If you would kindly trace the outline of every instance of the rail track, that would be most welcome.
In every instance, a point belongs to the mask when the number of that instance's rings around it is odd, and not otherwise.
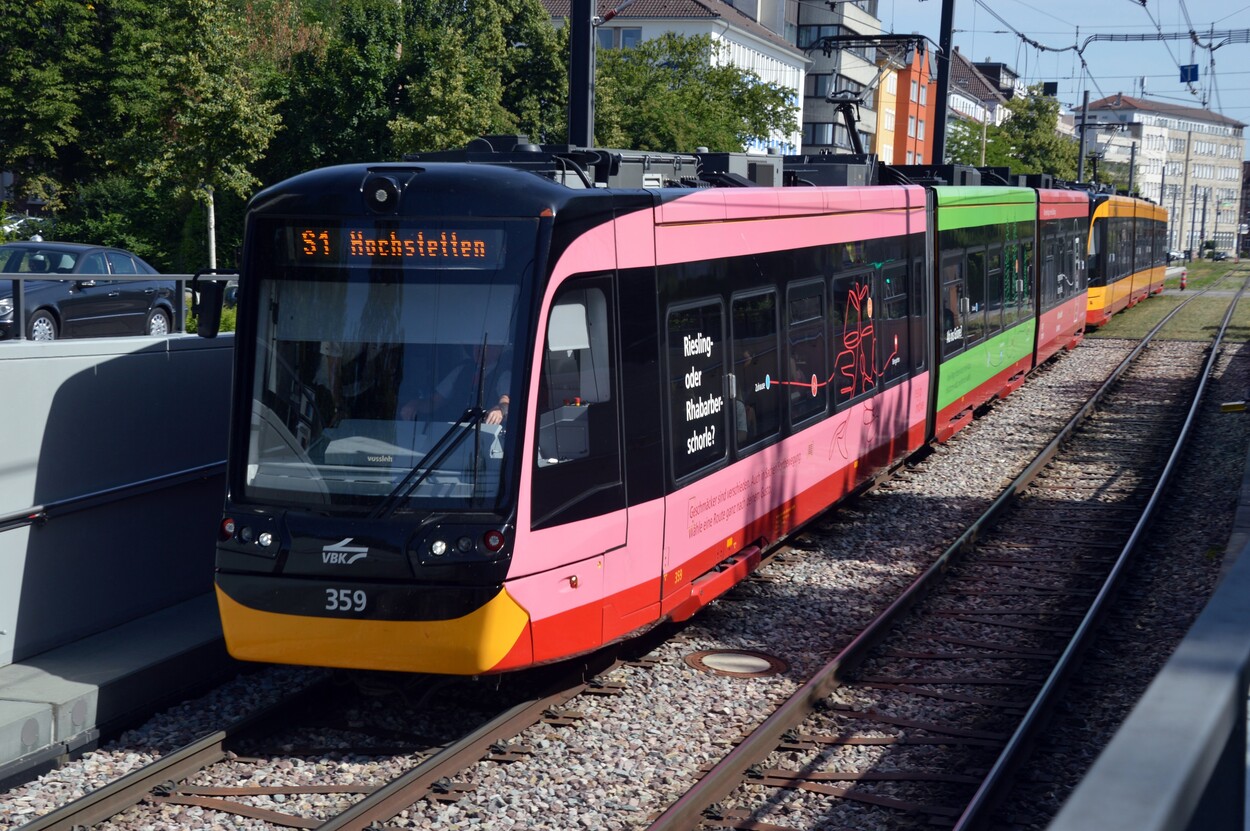
[[[907,634],[886,634],[886,622],[874,623],[831,663],[833,674],[814,678],[657,820],[653,827],[807,828],[847,811],[853,827],[871,813],[890,827],[929,821],[966,827],[984,808],[964,818],[958,802],[993,804],[1014,763],[1002,750],[1026,743],[1032,727],[1013,732],[1009,724],[1023,715],[1036,721],[1046,706],[1030,703],[1022,690],[1060,683],[1063,671],[1046,676],[1045,666],[1067,661],[1052,620],[1074,620],[1077,612],[1060,604],[1075,593],[1088,597],[1092,567],[1110,570],[1106,537],[1116,526],[1130,535],[1120,499],[1141,499],[1154,474],[1139,466],[1147,454],[1132,453],[1131,466],[1084,451],[1073,474],[1037,462],[929,571],[949,572],[948,591],[932,593],[925,605],[936,613]],[[408,725],[392,730],[350,719],[326,729],[344,736],[331,756],[403,755],[405,772],[391,779],[358,779],[344,773],[341,785],[301,784],[296,768],[290,781],[249,782],[249,768],[259,757],[325,755],[328,747],[293,747],[273,727],[299,709],[289,701],[201,740],[22,827],[74,829],[116,819],[120,825],[168,822],[170,809],[191,809],[201,824],[213,812],[233,814],[240,827],[377,828],[418,802],[456,802],[467,787],[459,774],[484,760],[504,765],[531,752],[514,738],[536,723],[558,728],[576,723],[580,713],[568,708],[578,695],[617,694],[616,686],[598,680],[623,663],[645,668],[648,659],[598,656],[559,678],[546,674],[533,695],[496,696],[494,715],[424,734]],[[785,822],[771,817],[769,808],[788,808],[785,795],[801,792],[829,803],[806,821],[807,809],[791,813]],[[1078,417],[1107,417],[1134,377],[1127,360],[1114,376],[1127,375],[1115,394],[1083,408]],[[882,618],[916,615],[929,586],[921,579]],[[1102,535],[1079,565],[1060,559],[1077,541],[1077,531]],[[992,527],[996,521],[1006,528],[1032,528],[1029,544],[1021,537],[996,541]],[[915,717],[916,701],[941,702],[948,715]],[[1065,517],[1044,513],[1000,517],[1012,502],[1019,512],[1067,506]],[[671,631],[631,644],[631,655],[643,655]],[[996,683],[981,670],[990,660],[1004,667],[1004,677]],[[1055,458],[1062,441],[1057,438],[1041,457]],[[1098,512],[1085,507],[1094,493],[1101,497]],[[861,757],[867,763],[854,770],[845,757]],[[409,692],[438,699],[438,688]],[[1132,429],[1142,434],[1145,416],[1137,416]],[[1161,362],[1186,375],[1178,359]],[[1163,401],[1162,387],[1154,387],[1151,400]],[[1112,428],[1087,426],[1084,436]],[[1104,478],[1094,481],[1096,460]],[[1158,347],[1133,357],[1167,351]],[[1078,436],[1063,451],[1080,446]]]
[[[966,532],[887,610],[651,824],[650,831],[702,828],[736,828],[757,831],[845,827],[904,828],[927,824],[960,829],[986,827],[1083,650],[1105,615],[1171,477],[1244,284],[1234,297],[1201,367],[1182,350],[1151,344],[1184,303],[1161,321],[1056,437]]]
[[[563,706],[579,695],[613,695],[619,688],[598,678],[621,665],[647,667],[647,658],[614,657],[608,650],[582,661],[563,665],[558,672],[537,671],[519,678],[507,691],[469,693],[464,679],[425,679],[407,693],[419,706],[450,691],[462,730],[451,728],[423,734],[412,729],[367,723],[350,705],[356,687],[347,692],[333,689],[329,678],[230,724],[21,827],[25,831],[74,831],[110,821],[161,828],[169,819],[149,816],[168,806],[188,807],[257,823],[254,827],[341,829],[372,829],[422,799],[456,800],[450,776],[481,761],[507,763],[528,754],[528,748],[509,742],[525,729],[541,723],[557,727],[575,723],[580,714]],[[252,766],[264,757],[364,757],[397,754],[406,758],[409,769],[389,781],[356,781],[347,772],[341,785],[300,784],[299,763],[286,763],[289,782],[235,785],[199,784],[205,781],[248,782]],[[284,737],[291,727],[302,736],[319,732],[321,742],[292,744]],[[658,631],[630,644],[635,651],[672,634]],[[300,803],[302,810],[280,810],[262,803]],[[497,711],[475,719],[475,712],[494,703]]]

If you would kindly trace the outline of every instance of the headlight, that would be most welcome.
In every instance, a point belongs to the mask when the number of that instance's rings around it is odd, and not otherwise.
[[[13,300],[10,298],[0,298],[0,318],[9,317],[13,312]]]

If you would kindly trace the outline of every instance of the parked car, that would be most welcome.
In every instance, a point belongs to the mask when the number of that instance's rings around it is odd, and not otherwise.
[[[1228,253],[1224,251],[1214,251],[1211,258],[1214,261],[1223,261],[1228,259]]]
[[[1168,252],[1167,259],[1168,264],[1185,259],[1184,253],[1178,250],[1173,249]]]
[[[158,280],[128,281],[109,279],[114,276],[158,275],[158,271],[133,253],[121,249],[72,243],[31,241],[0,244],[0,273],[53,275],[48,279],[25,279],[25,336],[32,340],[53,340],[59,337],[85,337],[119,335],[168,334],[175,319],[176,288],[174,281]],[[14,308],[14,281],[0,279],[0,339],[12,338],[16,335]]]

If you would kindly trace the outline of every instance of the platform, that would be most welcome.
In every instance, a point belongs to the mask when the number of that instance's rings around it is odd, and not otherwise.
[[[0,790],[13,785],[75,753],[93,747],[102,734],[145,720],[153,710],[189,697],[239,670],[240,666],[226,655],[213,595],[204,595],[24,661],[0,668]]]

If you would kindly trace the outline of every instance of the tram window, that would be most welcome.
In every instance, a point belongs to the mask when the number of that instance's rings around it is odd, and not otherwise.
[[[670,416],[674,477],[679,480],[723,460],[728,452],[727,428],[728,416],[726,349],[724,334],[724,310],[720,300],[670,308],[666,320]]]
[[[990,337],[1001,331],[1005,325],[1009,326],[1014,323],[1015,313],[1008,320],[1004,321],[1004,296],[1011,297],[1014,293],[1014,285],[1011,291],[1005,291],[1004,281],[1006,272],[1003,267],[1003,252],[1001,248],[995,247],[987,253],[986,294],[986,319],[987,333]],[[1008,250],[1010,254],[1014,246],[1009,245]]]
[[[1033,285],[1032,272],[1034,243],[1032,238],[1026,238],[1010,249],[1004,263],[1008,281],[1016,286],[1019,312],[1019,319],[1027,319],[1033,315],[1035,302],[1033,295]]]
[[[869,271],[837,277],[833,282],[832,304],[834,309],[832,339],[835,355],[833,363],[833,381],[835,408],[841,408],[852,401],[876,389],[879,381],[876,352],[883,347],[872,315],[874,299],[880,303],[880,292],[874,272]]]
[[[534,527],[596,515],[621,506],[619,422],[614,393],[614,365],[610,277],[589,277],[571,281],[554,300],[548,319],[539,372],[533,502]]]
[[[964,332],[962,319],[963,295],[963,255],[960,251],[956,256],[945,259],[942,266],[942,282],[940,299],[942,324],[941,349],[943,358],[953,355],[964,347]]]
[[[1089,248],[1087,256],[1087,278],[1090,286],[1101,286],[1106,284],[1107,280],[1106,264],[1102,262],[1102,257],[1106,249],[1106,220],[1099,219],[1094,221],[1089,238]]]
[[[927,331],[925,325],[927,313],[927,293],[926,270],[924,260],[916,257],[912,264],[912,276],[910,296],[911,329],[913,349],[914,369],[923,370],[926,365],[926,348],[922,345],[927,342]]]
[[[788,293],[787,336],[787,376],[786,398],[789,403],[791,424],[797,424],[826,410],[828,397],[828,354],[824,327],[826,298],[822,281],[791,286]],[[804,387],[803,383],[811,384],[814,378],[818,385]]]
[[[879,329],[878,341],[879,347],[876,351],[879,375],[886,384],[907,374],[909,363],[909,350],[910,346],[908,308],[908,291],[905,266],[899,265],[883,269],[882,276],[884,287],[884,301],[879,312],[874,311]]]
[[[783,385],[776,383],[782,379],[779,360],[776,292],[769,292],[737,297],[732,300],[733,375],[731,383],[735,440],[740,449],[778,434],[780,428]]]
[[[966,287],[964,317],[964,337],[966,345],[975,344],[981,340],[985,332],[986,278],[986,255],[984,250],[967,252],[966,269]]]
[[[1055,304],[1056,298],[1062,294],[1062,288],[1059,284],[1059,274],[1063,273],[1061,258],[1062,253],[1054,224],[1045,222],[1042,231],[1039,271],[1040,296],[1039,303],[1044,308],[1050,308]]]
[[[1072,277],[1072,284],[1075,292],[1079,293],[1087,290],[1089,274],[1085,267],[1086,263],[1082,253],[1083,241],[1082,228],[1079,220],[1073,219],[1069,234],[1069,257],[1067,266]]]

